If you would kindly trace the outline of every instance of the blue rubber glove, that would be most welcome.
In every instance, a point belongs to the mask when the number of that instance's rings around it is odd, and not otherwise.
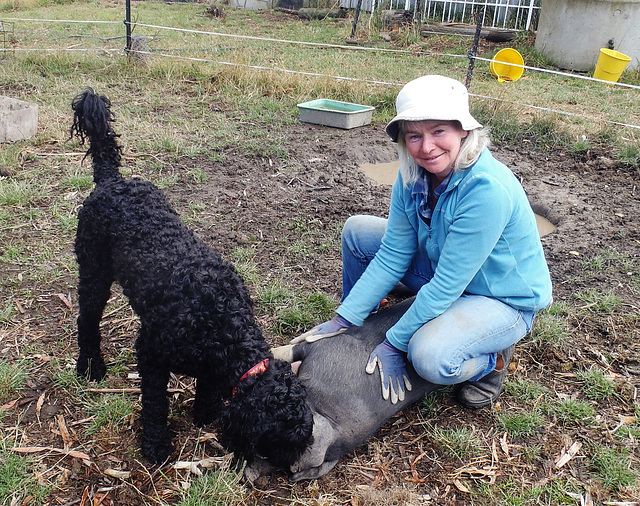
[[[366,370],[368,374],[373,374],[377,366],[379,370],[382,384],[382,395],[385,400],[390,399],[392,404],[396,404],[398,400],[403,401],[405,397],[405,388],[410,392],[412,388],[405,365],[404,353],[397,349],[386,339],[382,343],[377,346],[370,355]]]
[[[325,322],[314,327],[307,332],[291,340],[290,344],[296,344],[303,341],[312,342],[328,337],[332,337],[345,331],[353,325],[340,315],[336,315],[332,320]]]

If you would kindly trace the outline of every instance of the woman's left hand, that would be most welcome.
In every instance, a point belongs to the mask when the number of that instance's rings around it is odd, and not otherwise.
[[[382,384],[382,395],[385,400],[390,399],[392,404],[396,404],[398,400],[403,401],[405,397],[405,387],[409,392],[412,388],[406,369],[404,353],[397,349],[386,339],[382,343],[377,346],[370,355],[366,370],[368,374],[373,374],[377,366],[379,370]]]

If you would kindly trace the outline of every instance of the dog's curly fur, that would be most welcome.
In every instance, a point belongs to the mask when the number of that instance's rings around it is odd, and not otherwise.
[[[304,388],[291,371],[290,364],[274,359],[254,319],[251,299],[245,286],[234,268],[198,238],[183,224],[162,193],[150,183],[136,178],[125,180],[120,173],[121,151],[112,124],[115,119],[109,100],[90,89],[72,99],[74,118],[70,133],[82,142],[88,137],[93,164],[95,188],[79,212],[75,250],[79,267],[78,374],[99,381],[107,372],[101,355],[99,325],[114,280],[120,284],[132,307],[140,318],[141,326],[136,346],[142,393],[142,452],[147,459],[155,463],[163,462],[172,452],[171,439],[167,428],[168,402],[166,389],[171,371],[197,378],[193,420],[201,426],[220,417],[223,440],[238,457],[250,461],[258,454],[280,467],[289,467],[312,442],[312,419]],[[266,357],[270,360],[266,372],[250,376],[238,384],[243,374]]]

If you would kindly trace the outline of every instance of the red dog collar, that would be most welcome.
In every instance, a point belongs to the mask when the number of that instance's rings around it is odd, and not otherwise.
[[[269,360],[270,359],[266,358],[255,365],[244,374],[238,381],[232,390],[232,398],[236,394],[239,386],[241,382],[251,376],[257,375],[265,372],[269,364]]]

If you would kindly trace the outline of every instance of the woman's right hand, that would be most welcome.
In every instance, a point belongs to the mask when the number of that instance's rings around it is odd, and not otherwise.
[[[329,321],[325,322],[314,327],[308,331],[291,340],[290,344],[296,344],[305,341],[310,343],[328,337],[332,337],[342,333],[352,326],[351,323],[340,315],[337,315]]]

